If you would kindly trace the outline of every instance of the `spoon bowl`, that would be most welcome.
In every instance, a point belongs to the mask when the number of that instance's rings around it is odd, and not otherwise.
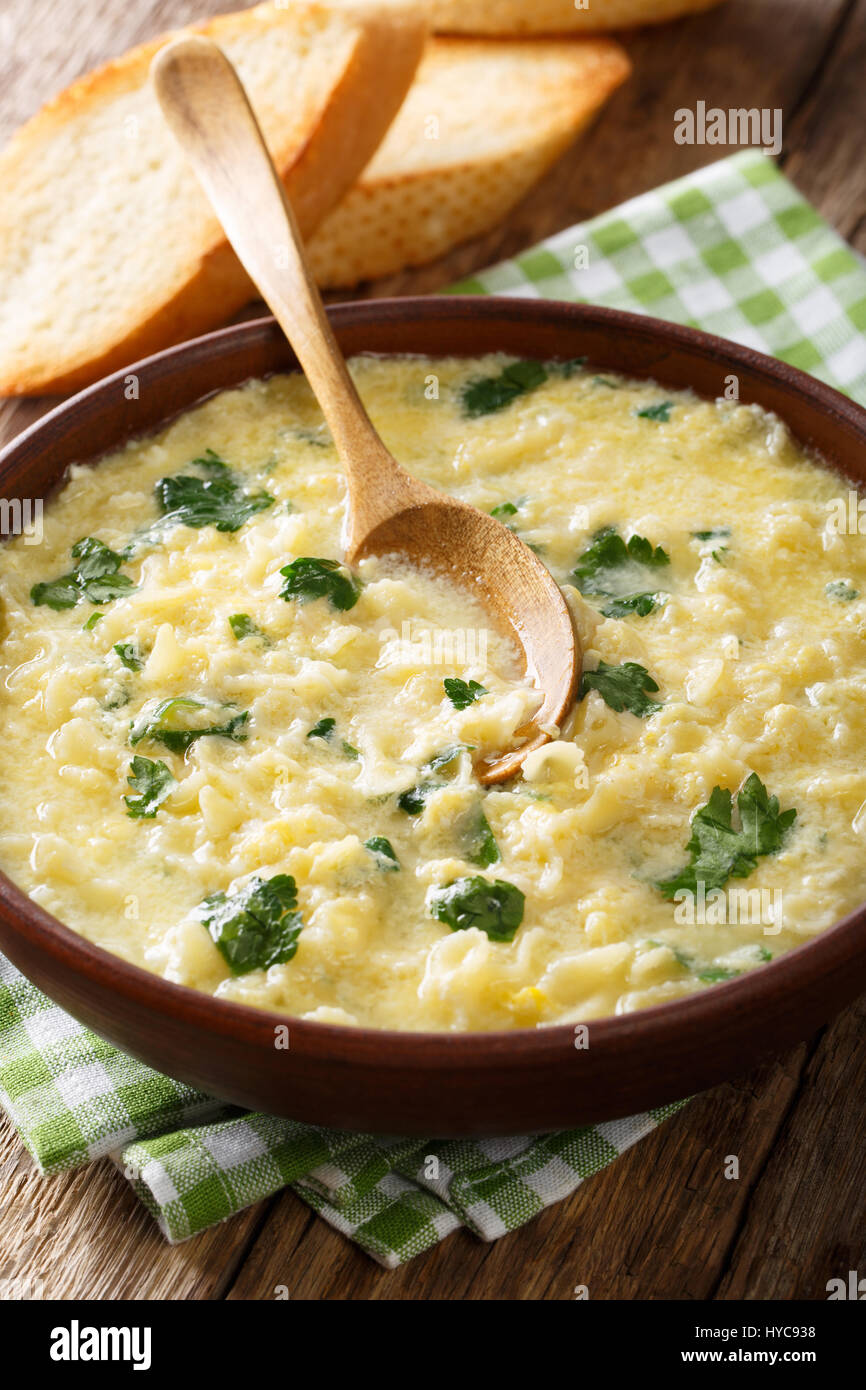
[[[151,68],[155,90],[169,126],[183,148],[237,256],[291,343],[324,415],[346,474],[349,494],[344,555],[350,566],[366,555],[395,555],[415,566],[439,574],[478,598],[497,628],[515,639],[523,655],[526,676],[537,687],[542,701],[532,723],[517,732],[518,746],[481,755],[476,770],[482,784],[498,783],[517,774],[527,753],[547,741],[560,727],[574,699],[580,667],[580,652],[569,609],[559,588],[538,558],[507,528],[493,518],[414,479],[394,459],[377,434],[361,402],[329,324],[308,264],[296,221],[237,73],[220,49],[208,39],[199,36],[180,38],[159,51]]]
[[[426,567],[476,596],[499,631],[513,638],[522,653],[527,675],[543,698],[530,724],[516,731],[520,744],[509,752],[480,757],[475,765],[475,773],[483,786],[505,781],[517,774],[526,755],[546,742],[563,721],[573,700],[576,675],[573,646],[565,639],[572,622],[561,591],[545,567],[520,539],[498,521],[465,504],[455,503],[430,489],[431,499],[399,510],[367,532],[347,556],[351,562],[371,555],[408,557],[417,567]],[[550,613],[562,608],[561,622],[551,624]],[[503,572],[510,576],[506,590],[499,580]]]

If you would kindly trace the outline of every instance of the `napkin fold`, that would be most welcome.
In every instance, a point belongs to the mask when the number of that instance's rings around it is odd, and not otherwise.
[[[462,1225],[489,1242],[517,1228],[609,1164],[686,1102],[608,1123],[544,1135],[482,1140],[416,1140],[337,1131],[239,1110],[151,1070],[82,1027],[0,957],[0,1099],[42,1174],[56,1173],[111,1155],[171,1242],[183,1240],[289,1185],[331,1224],[385,1266],[396,1267],[429,1248]],[[748,149],[565,231],[512,259],[459,283],[452,291],[580,300],[627,309],[699,327],[782,358],[866,403],[866,266],[762,153]]]

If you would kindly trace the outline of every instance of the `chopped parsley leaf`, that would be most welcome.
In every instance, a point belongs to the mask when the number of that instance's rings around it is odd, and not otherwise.
[[[436,772],[448,766],[464,751],[469,752],[474,751],[474,746],[463,744],[457,744],[448,746],[435,755],[423,766],[422,771],[427,772]]]
[[[572,359],[556,360],[551,361],[547,364],[550,371],[566,379],[570,379],[580,371],[580,369],[586,365],[588,358],[584,355]]]
[[[492,830],[481,806],[473,807],[469,820],[462,831],[461,838],[466,859],[479,867],[489,867],[501,860],[501,854]]]
[[[130,726],[129,743],[134,746],[146,739],[161,743],[172,752],[183,753],[199,738],[210,736],[224,737],[234,742],[246,741],[247,734],[241,731],[249,716],[247,711],[232,715],[224,723],[198,727],[170,723],[171,716],[183,710],[199,710],[207,708],[201,701],[187,697],[171,697],[153,705],[146,706]]]
[[[71,551],[72,558],[78,562],[74,570],[54,580],[38,583],[31,587],[30,597],[35,606],[47,606],[57,611],[74,608],[83,599],[94,604],[104,604],[133,590],[133,582],[128,576],[117,573],[124,558],[95,537],[86,537],[76,542]]]
[[[666,400],[645,408],[636,412],[637,417],[654,421],[667,423],[670,418],[670,411],[674,404],[672,401]]]
[[[380,870],[387,872],[399,871],[400,865],[396,854],[390,841],[385,836],[374,836],[364,842],[364,846],[374,857]]]
[[[483,695],[489,693],[487,689],[477,681],[471,680],[468,683],[460,678],[454,677],[446,677],[443,682],[446,695],[457,710],[464,710]]]
[[[828,596],[842,602],[850,602],[856,600],[859,596],[859,592],[851,585],[846,581],[832,581],[826,586],[825,591]]]
[[[441,789],[445,784],[439,781],[425,780],[401,793],[397,799],[397,805],[399,809],[410,815],[416,815],[422,812],[430,795],[434,792]]]
[[[649,590],[644,586],[652,576],[651,571],[670,565],[670,556],[659,546],[655,547],[644,537],[632,535],[626,543],[612,525],[596,533],[590,545],[581,555],[571,577],[582,594],[603,597],[609,601],[602,609],[603,616],[619,618],[629,613],[645,617],[664,601],[664,595]]]
[[[657,692],[659,687],[643,666],[633,662],[627,662],[617,666],[609,665],[602,660],[596,670],[583,672],[577,697],[582,700],[591,689],[597,690],[607,705],[618,713],[626,710],[639,717],[645,717],[662,709],[661,703],[651,700],[645,692]]]
[[[270,639],[247,614],[241,613],[228,616],[228,622],[233,635],[238,642],[248,637],[254,637],[261,640],[265,645],[270,645]]]
[[[447,784],[440,779],[427,776],[418,784],[400,794],[397,799],[398,808],[411,815],[419,814],[423,810],[430,795]],[[457,744],[447,746],[421,767],[420,771],[424,774],[436,773],[448,767],[461,753],[475,751],[472,745]]]
[[[288,962],[295,955],[303,922],[297,907],[297,892],[295,880],[291,875],[279,874],[267,880],[255,875],[244,888],[229,896],[221,891],[208,896],[199,908],[202,921],[233,975],[242,975],[254,970]]]
[[[150,532],[158,532],[167,524],[184,525],[197,529],[212,525],[220,532],[235,532],[254,515],[272,506],[275,499],[265,492],[249,493],[245,491],[242,480],[235,476],[225,462],[209,449],[204,456],[191,461],[191,466],[199,467],[208,475],[204,478],[189,474],[180,474],[160,479],[155,486],[156,498],[162,514],[161,520]]]
[[[337,561],[313,557],[300,557],[279,570],[286,580],[279,595],[286,601],[308,602],[320,598],[326,598],[335,609],[345,611],[352,608],[357,602],[360,592],[360,585]]]
[[[525,900],[524,893],[514,885],[501,880],[490,881],[479,875],[458,879],[432,892],[430,899],[431,914],[455,931],[474,927],[484,932],[490,940],[498,942],[511,942],[523,919]]]
[[[113,649],[118,656],[123,666],[132,671],[138,671],[142,669],[143,661],[137,643],[130,641],[115,644]]]
[[[331,717],[324,717],[307,733],[306,738],[319,737],[328,743],[332,742],[337,722]],[[360,756],[359,751],[346,741],[342,739],[341,748],[344,756],[351,760],[357,760]]]
[[[732,533],[731,527],[723,526],[699,531],[695,531],[691,533],[692,538],[702,542],[706,542],[718,539],[729,539]]]
[[[463,412],[472,419],[502,410],[520,396],[540,386],[547,380],[548,372],[541,362],[532,359],[517,361],[505,367],[498,376],[474,379],[464,386],[462,393]]]
[[[160,760],[153,761],[137,754],[131,761],[131,774],[127,779],[128,783],[138,795],[123,797],[127,807],[127,815],[133,818],[155,818],[157,809],[166,798],[175,782],[175,778],[166,764]]]
[[[704,883],[706,891],[723,887],[730,878],[746,878],[756,867],[758,857],[778,853],[797,814],[795,808],[780,812],[778,797],[770,797],[757,775],[753,773],[745,781],[737,794],[736,803],[740,821],[740,830],[733,827],[733,801],[731,792],[715,786],[707,804],[696,812],[692,819],[692,835],[686,847],[691,862],[670,879],[659,881],[655,884],[666,898],[673,899],[678,892],[697,892],[699,883]]]

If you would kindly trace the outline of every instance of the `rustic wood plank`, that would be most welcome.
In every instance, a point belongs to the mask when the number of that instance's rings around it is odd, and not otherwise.
[[[101,5],[89,0],[65,0],[61,8],[52,0],[4,0],[0,23],[0,140],[4,142],[18,125],[35,113],[39,107],[79,76],[162,32],[244,6],[241,0],[140,0]]]
[[[229,1291],[229,1299],[268,1299],[277,1284],[287,1284],[292,1299],[460,1299],[573,1300],[577,1286],[585,1285],[592,1299],[712,1297],[727,1247],[733,1244],[753,1185],[758,1181],[783,1118],[797,1093],[807,1049],[805,1044],[783,1058],[767,1062],[743,1082],[725,1084],[701,1096],[603,1172],[584,1183],[569,1200],[548,1209],[522,1229],[488,1246],[462,1231],[398,1271],[384,1271],[321,1222],[305,1222],[296,1197],[287,1193],[276,1203]],[[729,1155],[739,1158],[739,1178],[724,1176]]]
[[[863,133],[866,128],[866,84],[862,78],[866,69],[866,0],[857,0],[849,8],[834,47],[786,131],[784,170],[838,231],[861,251],[866,253],[866,161],[863,156]]]
[[[859,1277],[866,1277],[866,1188],[864,1184],[863,1137],[866,1126],[866,998],[858,1004],[845,1012],[826,1031],[804,1071],[796,1105],[791,1109],[767,1164],[749,1198],[744,1220],[716,1296],[723,1298],[774,1299],[826,1299],[828,1279],[847,1278],[849,1270],[859,1270]]]

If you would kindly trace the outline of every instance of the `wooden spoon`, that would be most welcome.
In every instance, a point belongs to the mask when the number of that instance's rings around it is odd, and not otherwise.
[[[570,614],[561,591],[541,562],[509,529],[491,517],[414,479],[395,461],[378,436],[362,404],[335,339],[310,272],[297,224],[240,80],[220,48],[203,37],[183,37],[165,46],[151,66],[154,86],[168,124],[184,150],[239,259],[286,334],[322,410],[347,476],[349,498],[344,536],[345,558],[350,565],[367,555],[396,555],[441,574],[478,597],[498,627],[516,638],[525,658],[526,674],[544,696],[531,724],[518,731],[521,746],[481,758],[475,770],[484,785],[514,777],[528,752],[542,745],[562,722],[573,700],[581,658]]]

